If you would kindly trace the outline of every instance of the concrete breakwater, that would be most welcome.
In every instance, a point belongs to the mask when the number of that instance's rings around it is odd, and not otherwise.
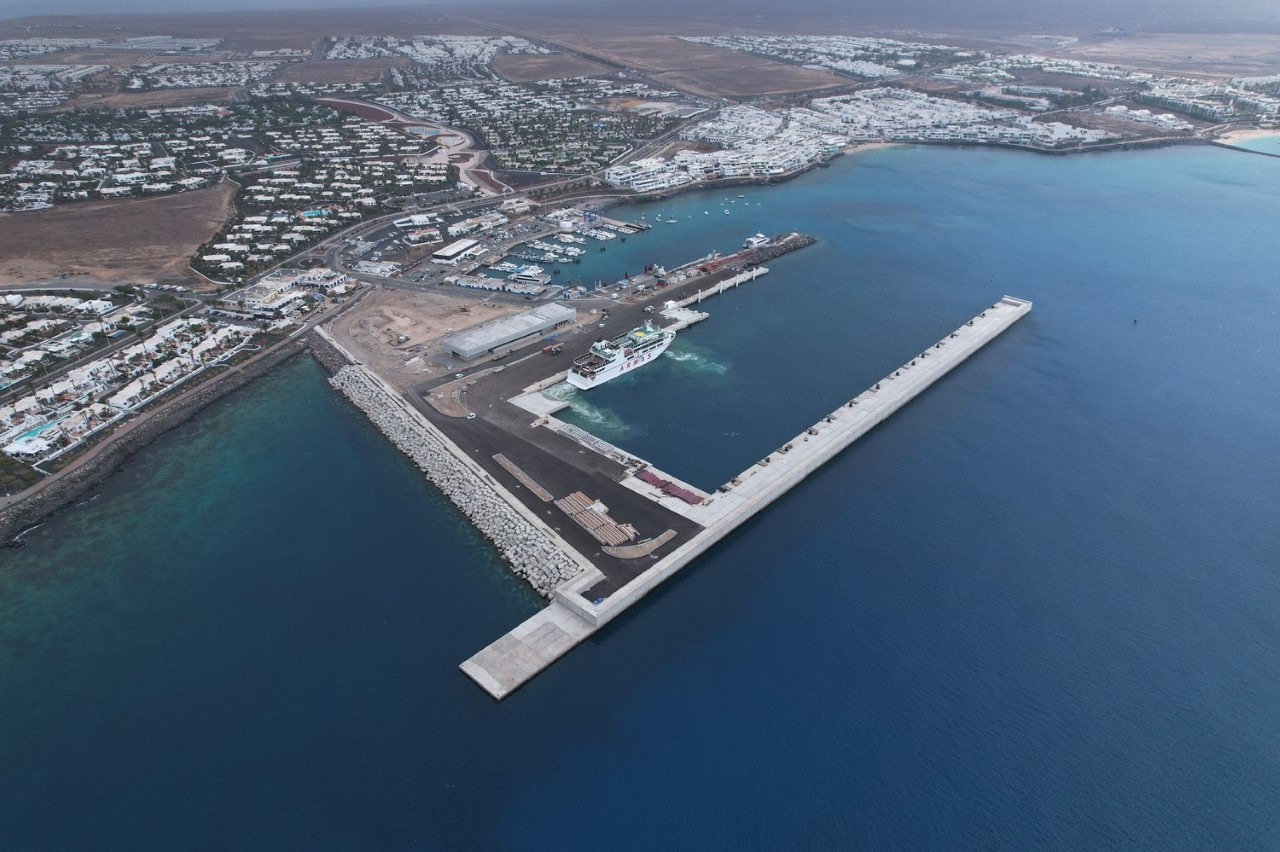
[[[170,430],[185,423],[208,405],[264,375],[303,351],[301,346],[290,343],[240,367],[233,368],[148,414],[124,435],[106,438],[109,442],[90,458],[52,480],[26,498],[0,511],[0,547],[12,546],[14,536],[46,519],[55,512],[84,498],[136,453]]]
[[[505,697],[640,599],[875,427],[1009,328],[1032,309],[1029,301],[1006,296],[875,384],[742,473],[698,505],[666,504],[668,508],[704,525],[702,531],[606,598],[588,599],[599,575],[587,572],[558,588],[553,604],[460,665],[461,669],[497,700]],[[659,500],[652,486],[630,475],[622,485]]]
[[[809,235],[798,232],[790,232],[777,235],[766,245],[751,249],[744,249],[724,257],[717,252],[688,262],[676,267],[668,272],[668,276],[682,272],[696,276],[740,272],[757,267],[766,262],[815,244],[817,239]]]
[[[330,382],[355,405],[455,504],[480,532],[493,542],[514,573],[523,578],[540,594],[549,598],[561,583],[578,575],[588,564],[544,525],[535,521],[513,496],[503,496],[501,487],[483,470],[463,461],[450,448],[448,439],[434,429],[424,417],[391,392],[362,366],[347,364],[336,371]]]
[[[702,315],[696,318],[684,316],[682,324],[680,318],[671,311],[687,307],[693,304],[699,304],[706,298],[723,293],[727,290],[735,288],[742,283],[750,282],[771,272],[768,267],[756,266],[733,275],[703,289],[698,289],[696,293],[681,300],[668,303],[674,307],[664,310],[664,315],[670,315],[680,323],[680,328],[684,328],[706,317]]]

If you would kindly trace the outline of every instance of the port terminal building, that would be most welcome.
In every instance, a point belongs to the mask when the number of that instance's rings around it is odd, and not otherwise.
[[[455,241],[434,252],[432,256],[433,263],[448,265],[455,265],[466,258],[483,253],[485,247],[476,240],[466,238]]]
[[[576,322],[577,312],[573,307],[552,303],[513,315],[494,320],[445,339],[444,350],[465,362],[507,346],[531,343],[533,337]]]

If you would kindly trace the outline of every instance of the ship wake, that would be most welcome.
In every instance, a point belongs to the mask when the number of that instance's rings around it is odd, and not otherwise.
[[[689,372],[702,373],[712,373],[718,375],[725,375],[728,371],[728,365],[716,361],[702,354],[686,350],[677,351],[670,349],[664,353],[664,357],[668,358],[680,364]]]
[[[568,409],[579,426],[597,436],[611,442],[617,439],[624,438],[632,433],[632,428],[614,412],[592,404],[585,393],[565,382],[560,382],[542,391],[544,396],[568,404]]]

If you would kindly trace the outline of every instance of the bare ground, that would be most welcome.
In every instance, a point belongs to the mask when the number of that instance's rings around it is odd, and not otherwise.
[[[443,338],[484,322],[523,310],[526,306],[487,303],[470,296],[457,295],[441,287],[442,292],[420,293],[395,290],[380,290],[369,294],[358,305],[335,321],[332,330],[338,341],[388,379],[407,388],[449,368],[439,360]]]
[[[107,50],[72,50],[40,55],[31,59],[32,63],[106,65],[114,69],[127,68],[151,55],[151,52],[141,51]]]
[[[33,16],[0,21],[0,38],[51,37],[96,37],[114,41],[134,36],[167,35],[178,37],[221,37],[228,40],[220,47],[225,50],[308,49],[322,36],[337,34],[380,35],[391,33],[481,35],[488,31],[457,17],[431,12],[426,7],[404,7],[395,8],[359,8],[157,14],[112,14],[73,16]],[[459,4],[449,11],[471,12],[467,6]]]
[[[829,73],[776,62],[761,65],[748,67],[703,68],[654,73],[654,77],[675,87],[703,95],[736,97],[746,97],[816,91],[850,85],[853,80]]]
[[[0,284],[13,284],[52,278],[65,274],[87,275],[102,281],[133,282],[155,280],[188,280],[192,275],[186,267],[190,254],[222,225],[230,207],[234,185],[224,180],[218,187],[153,198],[60,205],[52,209],[18,214],[0,214]]]
[[[584,77],[608,73],[608,68],[569,54],[536,55],[514,54],[505,54],[497,57],[493,64],[494,70],[503,77],[514,82],[523,82],[572,77]]]
[[[809,69],[733,50],[686,42],[672,36],[596,36],[586,39],[572,32],[562,37],[559,41],[606,60],[645,70],[659,80],[697,93],[746,96],[802,91],[849,84],[850,80],[827,71]]]
[[[316,98],[317,102],[336,110],[353,114],[370,121],[379,122],[392,120],[396,115],[388,110],[372,105],[332,98]]]
[[[1156,34],[1083,40],[1076,44],[1045,52],[1050,54],[1083,61],[1104,62],[1167,73],[1232,76],[1275,73],[1280,66],[1280,34]]]
[[[335,60],[307,61],[294,67],[277,79],[280,83],[296,82],[322,84],[336,83],[359,83],[375,81],[387,70],[394,67],[403,67],[408,64],[407,59],[392,57],[380,57],[357,60]]]
[[[67,112],[73,109],[95,109],[149,108],[191,105],[229,101],[237,90],[233,87],[205,87],[201,88],[169,89],[137,92],[122,92],[103,95],[95,94],[81,94],[55,108],[50,112]]]
[[[811,90],[847,81],[838,76],[732,52],[681,43],[670,34],[771,33],[871,34],[938,41],[964,47],[1024,50],[1015,33],[1042,32],[1045,25],[1064,33],[1097,32],[1066,7],[1050,22],[1014,9],[1003,15],[985,15],[979,28],[963,5],[932,18],[922,33],[919,12],[887,4],[875,14],[852,14],[838,4],[824,11],[781,6],[745,16],[735,9],[701,9],[695,4],[657,9],[647,4],[586,4],[562,2],[474,4],[444,0],[431,6],[230,13],[70,16],[37,16],[0,21],[0,38],[90,36],[113,40],[148,34],[225,37],[224,51],[311,47],[326,34],[377,35],[392,33],[520,34],[571,45],[599,58],[649,70],[656,75],[670,74],[669,81],[707,93],[744,96]],[[1280,34],[1151,34],[1113,37],[1087,36],[1074,45],[1036,51],[1082,59],[1119,63],[1157,71],[1224,76],[1273,72],[1280,63]],[[569,57],[514,57],[501,60],[515,80],[567,73]],[[106,51],[81,51],[78,58],[87,60]],[[125,60],[111,56],[113,66]]]

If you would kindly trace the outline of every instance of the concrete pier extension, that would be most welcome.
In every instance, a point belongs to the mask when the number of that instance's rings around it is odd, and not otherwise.
[[[707,287],[698,289],[696,293],[675,303],[676,307],[685,308],[693,304],[700,304],[703,300],[712,296],[722,294],[727,290],[737,288],[740,284],[752,281],[769,273],[769,268],[760,266],[739,273]]]
[[[575,612],[558,602],[553,603],[462,664],[460,668],[495,698],[501,699],[541,671],[596,630],[595,626],[580,618]]]
[[[704,530],[606,598],[593,597],[591,590],[600,580],[600,572],[588,570],[557,587],[553,604],[463,663],[460,667],[497,700],[506,696],[735,529],[986,345],[1032,309],[1029,301],[1006,296],[832,413],[740,474],[700,504],[675,507],[679,501],[665,500],[663,505],[703,524]],[[654,487],[631,476],[623,484],[653,499],[660,499]]]

